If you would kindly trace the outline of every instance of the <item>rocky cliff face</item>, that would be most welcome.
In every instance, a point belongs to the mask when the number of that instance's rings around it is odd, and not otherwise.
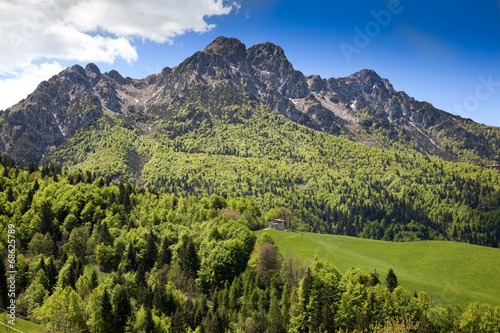
[[[219,37],[202,51],[196,53],[174,68],[165,68],[162,72],[140,80],[125,78],[115,71],[102,74],[95,64],[88,64],[85,69],[77,65],[67,69],[40,85],[27,99],[2,113],[3,122],[0,134],[0,150],[20,160],[38,162],[71,137],[86,124],[106,114],[133,119],[138,127],[143,127],[138,119],[146,119],[152,113],[158,114],[170,106],[195,100],[209,104],[216,99],[231,97],[226,103],[241,103],[251,99],[271,107],[292,120],[309,127],[336,135],[342,135],[365,144],[387,149],[404,147],[458,161],[461,149],[471,149],[477,158],[492,160],[499,159],[500,136],[497,128],[489,128],[433,108],[430,104],[416,101],[405,93],[396,91],[387,79],[383,79],[371,70],[363,70],[344,78],[322,78],[317,75],[306,76],[292,67],[282,48],[271,43],[264,43],[247,48],[238,39]],[[221,90],[232,90],[222,98]],[[449,143],[454,141],[458,143],[458,147]],[[487,136],[492,131],[497,134]]]
[[[116,71],[102,74],[95,64],[88,64],[85,69],[78,65],[66,69],[49,80],[40,83],[36,90],[24,100],[1,114],[3,120],[0,135],[0,149],[18,160],[29,162],[38,162],[44,157],[69,139],[86,124],[102,116],[105,112],[115,115],[128,115],[143,98],[142,88],[146,88],[145,93],[149,93],[147,80],[135,80],[128,78],[124,78]]]
[[[2,115],[3,120],[0,139],[0,146],[3,151],[23,161],[38,161],[45,155],[74,135],[81,125],[101,115],[101,105],[99,99],[94,94],[91,82],[96,81],[95,77],[90,78],[81,66],[74,66],[65,70],[48,81],[41,82],[36,90],[25,100],[5,111]]]

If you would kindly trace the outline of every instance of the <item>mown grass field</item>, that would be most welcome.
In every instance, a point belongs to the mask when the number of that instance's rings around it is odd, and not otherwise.
[[[331,262],[343,273],[352,267],[364,268],[367,272],[372,272],[376,269],[383,284],[388,269],[393,268],[401,285],[409,291],[425,291],[431,296],[433,300],[444,305],[455,304],[465,306],[472,302],[487,303],[500,307],[500,249],[489,248],[454,242],[430,241],[410,242],[406,243],[388,242],[342,236],[285,231],[267,230],[256,233],[267,233],[273,237],[284,255],[289,252],[305,261],[310,261],[316,255],[321,259]]]

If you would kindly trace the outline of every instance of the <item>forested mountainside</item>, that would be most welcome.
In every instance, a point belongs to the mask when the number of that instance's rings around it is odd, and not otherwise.
[[[364,330],[373,332],[402,331],[429,332],[453,331],[496,332],[500,324],[500,308],[473,303],[466,307],[437,305],[423,292],[407,290],[398,285],[397,272],[370,273],[354,268],[343,273],[329,263],[314,259],[309,265],[282,254],[271,236],[265,234],[259,238],[250,230],[260,228],[265,222],[262,212],[253,199],[212,196],[203,198],[178,196],[168,193],[156,193],[145,188],[114,182],[108,177],[96,177],[93,173],[76,171],[62,174],[53,166],[39,167],[33,163],[26,167],[17,164],[8,156],[0,159],[0,191],[1,247],[6,250],[8,240],[15,238],[15,256],[7,259],[16,266],[16,312],[41,321],[50,328],[68,332],[233,332],[326,332]],[[0,302],[5,309],[8,303],[6,278],[0,280]],[[5,258],[0,255],[0,275],[5,276]]]
[[[462,163],[453,163],[416,153],[401,153],[376,149],[304,127],[261,105],[253,103],[239,106],[218,107],[209,111],[199,104],[190,104],[179,110],[161,109],[149,126],[156,129],[145,135],[121,119],[105,115],[77,134],[52,155],[52,161],[61,163],[70,170],[90,171],[116,178],[139,179],[145,187],[184,196],[193,195],[200,197],[215,194],[225,197],[252,196],[262,210],[283,206],[291,210],[297,218],[289,223],[291,227],[306,226],[312,231],[388,240],[405,241],[423,239],[447,239],[497,247],[500,235],[499,183],[500,175],[497,171]]]
[[[497,159],[497,128],[476,124],[435,109],[428,104],[414,101],[404,93],[395,91],[389,83],[371,71],[362,71],[346,78],[324,80],[318,77],[305,77],[293,68],[280,47],[270,43],[259,44],[248,49],[238,40],[219,37],[202,52],[196,53],[178,66],[140,80],[125,78],[115,71],[103,74],[91,63],[85,69],[76,65],[44,82],[25,100],[2,113],[0,147],[17,161],[51,163],[71,172],[79,170],[118,181],[129,181],[153,190],[188,196],[252,197],[262,210],[283,206],[292,211],[295,217],[288,226],[313,231],[397,241],[428,239],[445,239],[498,247],[500,238],[499,173],[479,166]],[[473,162],[480,165],[446,162],[445,159]]]
[[[266,105],[295,122],[313,129],[379,148],[423,153],[452,161],[470,162],[483,165],[489,162],[499,161],[500,133],[499,128],[482,125],[436,109],[430,103],[416,101],[404,92],[396,91],[387,79],[383,79],[372,70],[363,70],[348,77],[324,79],[316,75],[306,76],[293,68],[280,47],[268,42],[248,48],[235,38],[219,37],[202,51],[196,53],[174,68],[166,68],[160,73],[141,79],[124,78],[117,71],[102,74],[94,64],[83,67],[76,65],[41,83],[35,91],[23,101],[1,113],[0,150],[23,162],[39,162],[47,158],[91,121],[110,115],[119,118],[143,135],[161,131],[161,127],[151,125],[161,113],[177,113],[190,102],[201,103],[209,114],[221,106],[239,105],[254,101]]]
[[[499,174],[494,170],[486,170],[480,166],[498,159],[498,128],[483,126],[435,109],[429,104],[415,101],[402,92],[396,92],[389,83],[372,71],[365,70],[345,78],[324,80],[318,77],[305,77],[293,68],[280,47],[270,43],[259,44],[248,49],[237,40],[219,37],[202,52],[196,53],[178,66],[140,80],[124,78],[116,71],[102,74],[95,65],[90,64],[84,69],[77,65],[67,69],[40,85],[27,99],[1,113],[0,148],[18,161],[53,164],[70,171],[80,170],[180,195],[211,196],[253,196],[261,209],[284,206],[293,211],[296,217],[289,225],[313,231],[388,240],[446,239],[497,247],[500,237],[499,199]],[[471,164],[444,162],[462,160]]]
[[[47,159],[68,169],[87,171],[116,179],[135,180],[149,188],[181,195],[209,196],[215,194],[223,196],[253,196],[260,207],[265,210],[283,205],[295,213],[296,219],[289,225],[294,228],[301,226],[313,231],[388,240],[405,241],[424,239],[447,239],[497,247],[500,238],[499,175],[497,171],[461,163],[452,163],[416,153],[405,153],[375,149],[301,126],[257,103],[217,107],[207,109],[199,103],[191,103],[179,109],[157,109],[154,118],[144,130],[137,129],[134,122],[109,115],[104,115],[88,124]]]

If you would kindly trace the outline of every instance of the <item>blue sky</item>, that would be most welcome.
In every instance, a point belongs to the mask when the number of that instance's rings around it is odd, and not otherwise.
[[[151,12],[144,8],[145,16],[165,12],[164,20],[169,20],[168,12],[175,12],[180,19],[176,23],[177,30],[170,27],[156,28],[147,21],[134,20],[134,24],[124,29],[118,18],[136,13],[127,13],[118,0],[108,0],[102,10],[102,19],[110,23],[87,22],[80,7],[78,20],[68,11],[61,15],[66,27],[71,23],[81,33],[89,35],[96,40],[96,36],[107,38],[115,45],[112,53],[97,44],[95,60],[91,55],[69,54],[63,57],[45,52],[30,58],[29,64],[37,69],[47,65],[46,73],[77,63],[95,62],[103,72],[115,69],[124,75],[139,78],[158,72],[165,66],[173,67],[195,52],[201,50],[218,36],[236,37],[248,46],[269,41],[281,46],[296,69],[307,75],[316,74],[326,77],[346,76],[365,68],[373,69],[381,76],[388,79],[397,90],[403,90],[418,100],[424,100],[443,110],[490,125],[500,126],[500,0],[486,0],[476,2],[461,0],[400,0],[336,0],[326,1],[266,0],[220,2],[213,0],[219,7],[196,11],[191,19],[189,8],[176,8],[180,1],[144,1],[151,6]],[[24,69],[21,65],[13,71],[0,68],[0,79],[16,79]],[[36,47],[30,44],[28,51],[36,53]],[[190,3],[202,2],[194,0]]]

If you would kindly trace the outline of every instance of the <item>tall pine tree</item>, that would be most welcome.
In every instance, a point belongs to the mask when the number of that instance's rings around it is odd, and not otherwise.
[[[156,238],[153,233],[152,230],[148,235],[146,241],[146,251],[144,257],[144,264],[145,268],[147,271],[151,270],[154,266],[156,259],[157,254],[156,245]]]
[[[192,238],[190,238],[184,242],[179,250],[179,263],[187,278],[196,279],[200,265],[198,256],[196,248]]]
[[[113,311],[115,319],[116,327],[116,332],[124,332],[126,328],[128,319],[131,314],[132,310],[130,299],[126,288],[122,284],[116,291],[113,299],[114,307]]]
[[[44,200],[40,208],[39,215],[38,213],[40,220],[40,231],[38,231],[42,234],[51,233],[52,228],[52,224],[54,217],[52,209],[51,204],[48,200]]]
[[[392,268],[391,267],[388,271],[387,277],[386,280],[386,286],[388,290],[392,293],[394,290],[398,285],[397,277],[396,276]]]
[[[113,332],[115,328],[114,316],[113,309],[110,297],[106,287],[103,293],[100,309],[100,314],[101,314],[103,322],[102,323],[102,328],[101,332]]]
[[[166,265],[170,265],[172,257],[172,253],[170,247],[171,243],[167,235],[165,237],[162,243],[162,247],[158,260],[159,267],[165,266]]]

